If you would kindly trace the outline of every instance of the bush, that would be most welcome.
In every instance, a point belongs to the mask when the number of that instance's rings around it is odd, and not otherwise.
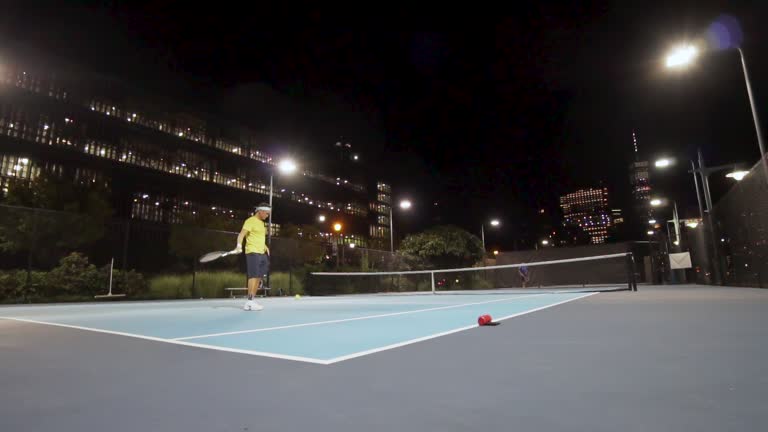
[[[113,270],[112,290],[114,294],[124,294],[128,297],[141,297],[146,294],[148,287],[143,275],[133,270],[126,272],[118,270]],[[102,271],[105,273],[107,282],[106,289],[108,290],[109,267],[107,267]]]
[[[34,271],[30,273],[30,277],[29,284],[27,284],[27,272],[24,270],[12,270],[10,271],[0,272],[0,303],[24,303],[29,302],[40,297],[46,289],[46,278],[47,274],[43,272]]]
[[[228,295],[224,288],[230,288],[245,287],[246,281],[246,276],[242,273],[227,271],[219,271],[217,272],[200,272],[196,274],[195,289],[195,297],[214,298],[220,298]],[[191,287],[191,275],[189,279]]]
[[[336,270],[335,264],[329,262],[319,264],[306,264],[302,267],[297,268],[293,270],[293,274],[301,283],[302,289],[309,295],[332,295],[351,294],[357,291],[349,278],[345,278],[342,280],[319,277],[313,277],[310,273],[317,272],[323,272],[336,271],[341,272],[360,271],[357,268],[341,266]]]
[[[150,279],[148,284],[149,288],[148,292],[142,297],[149,299],[164,299],[187,298],[191,298],[191,275],[187,276],[177,275],[160,275]]]
[[[304,285],[300,273],[278,272],[270,273],[270,280],[269,285],[271,289],[271,295],[277,295],[282,290],[283,295],[293,296],[297,294],[304,295]]]
[[[432,291],[431,278],[429,274],[417,274],[415,275],[402,275],[399,277],[395,276],[392,280],[388,277],[380,277],[382,280],[382,291],[397,291],[401,292],[424,291]]]
[[[220,272],[200,272],[195,274],[195,284],[194,293],[192,290],[192,274],[180,275],[161,275],[153,277],[149,281],[149,289],[147,293],[144,297],[150,299],[196,298],[221,298],[228,295],[224,288],[244,287],[246,282],[245,275],[237,272],[222,271]]]
[[[73,253],[60,260],[59,265],[49,272],[34,271],[30,273],[29,283],[27,283],[27,272],[23,270],[15,270],[0,272],[0,303],[13,303],[33,301],[92,301],[94,295],[107,293],[109,288],[109,266],[98,269],[88,261],[87,257],[79,253]],[[147,284],[142,275],[133,270],[126,272],[113,270],[113,294],[125,294],[129,297],[143,297],[147,291]]]
[[[92,296],[105,286],[105,282],[103,274],[97,270],[95,266],[89,263],[87,257],[79,253],[75,252],[61,259],[59,265],[48,273],[45,278],[45,287],[44,292],[46,297],[69,296]]]

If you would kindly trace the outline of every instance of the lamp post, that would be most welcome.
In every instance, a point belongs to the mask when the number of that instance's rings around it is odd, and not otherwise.
[[[694,173],[698,173],[701,177],[706,207],[707,219],[707,227],[704,229],[709,232],[710,242],[712,246],[714,263],[713,270],[716,283],[721,284],[723,283],[721,276],[719,247],[716,238],[715,225],[713,219],[713,204],[709,184],[709,176],[714,173],[725,170],[732,170],[726,175],[739,181],[745,177],[744,172],[739,170],[737,164],[728,164],[711,167],[706,167],[700,149],[697,153],[698,159],[698,168],[690,170]]]
[[[390,216],[389,214],[390,222],[390,239],[391,253],[394,253],[394,240],[393,217],[393,209],[390,205]],[[410,209],[412,205],[411,201],[407,200],[402,200],[399,205],[401,209],[406,210]]]
[[[689,171],[693,176],[700,218],[702,221],[706,220],[706,225],[705,230],[709,232],[709,240],[713,262],[712,270],[716,283],[721,284],[721,276],[719,255],[714,224],[712,216],[713,205],[709,185],[709,176],[714,173],[725,170],[731,171],[726,177],[733,178],[737,181],[742,180],[748,173],[738,169],[739,164],[733,163],[721,165],[713,167],[706,167],[702,155],[700,148],[697,152],[697,162],[690,160],[691,168]],[[666,158],[657,160],[654,165],[658,168],[665,168],[673,165],[674,161]],[[679,217],[677,215],[677,209],[675,204],[674,215],[676,240],[680,241]],[[699,179],[701,179],[704,201],[704,206],[702,206],[702,200],[699,190]]]
[[[271,242],[273,233],[272,219],[273,209],[273,198],[274,176],[274,169],[270,173],[269,206],[271,210],[269,214],[269,218],[268,221],[269,225],[268,240],[268,245],[271,246]],[[280,173],[284,174],[289,175],[296,171],[297,166],[293,160],[289,159],[284,159],[278,163],[277,167]]]
[[[339,244],[338,239],[332,243],[332,247],[336,255],[336,266],[338,269],[339,265],[340,254],[339,251]],[[333,224],[333,230],[341,236],[341,232],[343,227],[341,223],[337,222]],[[344,253],[344,246],[342,240],[341,245],[341,255],[345,254]],[[343,262],[343,256],[342,259]]]
[[[755,104],[744,53],[741,47],[735,47],[739,54],[746,88],[760,153],[761,163],[766,180],[768,183],[768,161],[765,154],[765,147],[762,133]],[[666,59],[666,64],[667,68],[679,68],[684,67],[692,63],[699,53],[699,49],[695,46],[691,44],[683,44],[672,50]]]
[[[484,227],[485,223],[481,224],[481,237],[484,254],[485,254],[486,248],[484,232]],[[497,219],[492,219],[490,222],[491,226],[496,227],[500,226],[500,221]]]

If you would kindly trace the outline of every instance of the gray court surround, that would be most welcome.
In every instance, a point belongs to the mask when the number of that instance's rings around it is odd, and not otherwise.
[[[639,292],[604,293],[505,321],[498,326],[478,328],[327,366],[192,348],[105,334],[0,319],[0,431],[306,431],[563,431],[762,431],[768,428],[768,291],[743,288],[641,286]]]

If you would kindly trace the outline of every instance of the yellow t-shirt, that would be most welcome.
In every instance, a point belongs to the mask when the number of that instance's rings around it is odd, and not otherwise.
[[[266,249],[266,227],[265,222],[260,219],[256,216],[252,216],[244,222],[243,229],[249,231],[245,238],[246,240],[245,253],[265,253]]]

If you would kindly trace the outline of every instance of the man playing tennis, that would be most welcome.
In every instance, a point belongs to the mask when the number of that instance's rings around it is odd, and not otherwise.
[[[260,283],[262,279],[269,271],[269,249],[266,244],[266,226],[264,221],[268,219],[271,209],[268,204],[262,203],[256,208],[256,213],[245,221],[237,240],[237,245],[235,249],[237,253],[241,253],[243,240],[246,241],[245,249],[247,269],[248,291],[248,299],[244,306],[244,310],[248,311],[255,310],[262,310],[263,306],[258,303],[254,300]]]
[[[529,270],[527,266],[523,265],[524,266],[519,267],[519,274],[521,278],[522,286],[524,288],[526,288],[527,284],[528,283],[530,279]]]

